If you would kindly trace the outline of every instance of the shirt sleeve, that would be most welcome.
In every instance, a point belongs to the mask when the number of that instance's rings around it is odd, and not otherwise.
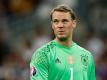
[[[91,62],[90,60],[91,64],[90,62],[91,67],[90,65],[91,69],[90,67],[90,73],[89,80],[96,80],[95,73],[95,68],[93,56],[91,54]]]
[[[44,51],[37,51],[33,54],[30,64],[30,80],[48,80],[48,58]]]

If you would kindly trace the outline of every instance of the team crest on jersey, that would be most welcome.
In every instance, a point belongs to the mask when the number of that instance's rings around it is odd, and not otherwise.
[[[84,66],[87,66],[88,64],[88,56],[86,55],[81,55],[81,61]]]
[[[37,72],[36,68],[33,66],[32,65],[30,72],[31,77],[33,75],[34,76]]]

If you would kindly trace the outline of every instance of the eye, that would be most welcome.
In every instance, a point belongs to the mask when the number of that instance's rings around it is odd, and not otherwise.
[[[55,20],[54,18],[53,23],[57,24],[59,22],[56,18]]]
[[[53,22],[57,22],[59,21],[55,19],[54,21],[53,19]]]
[[[70,22],[66,19],[63,19],[62,22],[65,23]]]

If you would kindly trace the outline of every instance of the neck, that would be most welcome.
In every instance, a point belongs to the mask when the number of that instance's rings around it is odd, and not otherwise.
[[[58,43],[67,47],[71,47],[72,43],[72,38],[70,38],[64,41],[59,40],[61,39],[56,38],[55,39]]]

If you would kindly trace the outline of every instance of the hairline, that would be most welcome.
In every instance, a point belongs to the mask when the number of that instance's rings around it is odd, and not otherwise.
[[[76,20],[76,16],[74,11],[72,10],[74,9],[69,8],[69,7],[64,5],[60,5],[58,6],[51,11],[50,16],[50,17],[52,21],[52,17],[55,11],[56,12],[60,12],[69,13],[71,17],[72,20]]]

